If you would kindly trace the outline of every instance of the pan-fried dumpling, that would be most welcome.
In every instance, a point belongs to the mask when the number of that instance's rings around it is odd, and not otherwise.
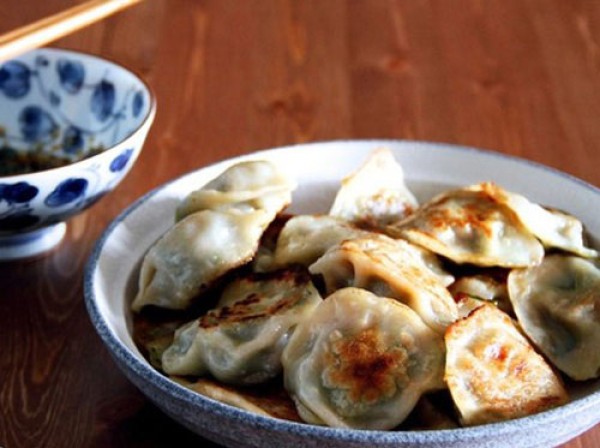
[[[481,299],[476,298],[472,296],[462,295],[457,299],[455,298],[457,306],[459,319],[465,318],[473,311],[487,303],[487,302]]]
[[[224,383],[243,384],[256,384],[274,377],[281,372],[281,354],[296,326],[308,318],[322,299],[310,280],[309,274],[303,270],[287,270],[264,274],[256,274],[236,280],[225,289],[217,306],[199,319],[185,325],[176,331],[173,343],[162,355],[162,367],[166,373],[174,375],[205,375],[209,373]]]
[[[273,260],[273,264],[280,267],[292,264],[300,264],[308,267],[327,251],[331,247],[347,239],[370,235],[368,231],[362,230],[347,222],[335,217],[324,215],[297,215],[288,220],[284,226],[278,238]]]
[[[196,378],[192,381],[188,378],[171,376],[170,379],[195,392],[218,401],[250,412],[259,415],[293,421],[302,422],[292,401],[279,383],[260,386],[255,385],[252,387],[231,385],[222,383],[210,378]]]
[[[443,278],[429,268],[421,256],[421,251],[404,240],[396,240],[380,235],[373,234],[372,236],[346,240],[331,248],[309,268],[311,274],[322,274],[328,294],[346,286],[352,286],[366,289],[380,296],[393,298],[408,305],[430,326],[442,334],[448,325],[455,321],[458,316],[455,302],[446,288]]]
[[[583,245],[583,227],[581,222],[574,217],[556,210],[548,210],[518,194],[507,191],[495,184],[487,182],[470,187],[474,191],[484,191],[496,200],[512,209],[517,215],[522,224],[542,242],[546,247],[557,248],[586,257],[598,257],[598,252]]]
[[[381,430],[394,428],[403,421],[414,407],[422,393],[443,387],[444,348],[441,336],[432,331],[410,308],[394,300],[376,296],[368,291],[356,288],[344,288],[336,292],[320,303],[311,318],[298,326],[283,354],[284,378],[285,387],[296,403],[300,416],[309,423],[340,427]]]
[[[427,267],[438,279],[445,287],[451,285],[455,280],[454,276],[445,269],[439,257],[434,253],[419,246],[417,246],[400,239],[399,243],[405,250],[409,251]]]
[[[373,152],[364,164],[356,172],[342,180],[342,185],[336,196],[329,214],[367,227],[379,228],[403,218],[413,212],[418,206],[417,200],[405,185],[403,169],[388,148],[379,148]]]
[[[487,304],[478,308],[467,317],[458,321],[448,328],[445,336],[447,353],[445,378],[464,425],[475,425],[517,418],[539,412],[565,403],[568,399],[567,393],[559,378],[541,356],[537,354],[527,340],[517,329],[509,317],[492,305]]]
[[[139,279],[139,291],[132,305],[133,311],[138,311],[147,304],[170,309],[187,309],[196,297],[227,272],[250,261],[256,252],[261,235],[274,216],[262,210],[246,213],[225,213],[207,210],[186,216],[166,232],[149,251],[144,258]]]
[[[268,272],[278,269],[274,264],[274,256],[277,244],[277,241],[282,230],[287,221],[292,218],[292,215],[280,214],[275,217],[273,222],[266,229],[260,241],[258,249],[254,259],[252,260],[251,267],[252,272]],[[280,267],[283,267],[289,266],[287,264]]]
[[[574,256],[557,254],[546,257],[540,266],[522,270],[513,270],[508,278],[509,295],[520,323],[526,333],[536,345],[556,367],[575,380],[584,380],[600,377],[600,269],[597,261],[588,260]]]
[[[538,264],[544,255],[544,249],[540,242],[528,231],[510,208],[498,202],[494,196],[483,190],[479,191],[466,188],[441,194],[423,206],[416,212],[401,222],[388,226],[386,232],[391,235],[404,237],[413,243],[424,247],[457,263],[469,263],[482,266],[526,267]]]
[[[483,273],[461,277],[448,288],[457,303],[464,304],[475,301],[480,303],[491,302],[503,311],[510,314],[513,312],[511,303],[508,294],[506,275],[491,275]]]
[[[262,233],[275,217],[291,201],[291,191],[295,185],[272,163],[265,161],[248,161],[233,165],[202,188],[188,195],[177,208],[178,223],[167,232],[150,250],[144,259],[139,281],[139,292],[132,306],[134,311],[139,311],[145,304],[174,309],[186,309],[195,297],[230,270],[248,262],[255,256]]]
[[[334,217],[323,215],[298,215],[287,221],[279,236],[272,264],[281,267],[293,264],[300,264],[308,267],[321,257],[329,249],[346,240],[362,237],[371,237],[378,238],[380,234],[360,229],[349,223]],[[433,253],[417,246],[400,243],[403,248],[410,251],[415,256],[419,258],[431,271],[437,275],[446,287],[454,281],[454,277],[445,271],[439,258]]]
[[[178,207],[176,214],[178,220],[192,213],[207,209],[221,211],[229,211],[233,209],[244,211],[264,210],[275,215],[286,207],[291,201],[291,193],[296,184],[290,179],[273,163],[266,161],[248,161],[232,165],[221,174],[201,188],[189,194]]]

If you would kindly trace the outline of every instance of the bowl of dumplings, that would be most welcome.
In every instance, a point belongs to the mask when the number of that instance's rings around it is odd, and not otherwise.
[[[194,171],[147,194],[124,211],[105,231],[89,261],[85,281],[86,303],[92,322],[122,372],[167,415],[201,436],[227,447],[403,447],[556,447],[600,422],[600,267],[598,253],[600,190],[578,179],[532,162],[474,148],[420,142],[375,140],[371,141],[336,141],[276,148],[231,159]]]

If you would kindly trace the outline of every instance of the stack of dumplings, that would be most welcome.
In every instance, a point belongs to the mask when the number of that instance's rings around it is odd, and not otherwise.
[[[231,166],[213,180],[182,198],[172,226],[147,252],[140,271],[138,292],[132,304],[135,320],[152,322],[138,341],[161,343],[154,365],[175,380],[209,396],[266,415],[341,428],[384,430],[470,426],[518,418],[562,405],[569,400],[569,384],[600,377],[600,265],[597,252],[585,244],[583,225],[575,217],[534,203],[491,182],[449,190],[420,205],[405,183],[404,172],[389,149],[377,148],[359,169],[344,179],[328,214],[284,215],[296,185],[279,167],[268,161],[246,161]],[[269,405],[259,406],[249,390],[284,390],[268,398],[271,404],[282,395],[284,412],[270,412]],[[159,328],[164,321],[171,323],[167,335]],[[172,332],[174,318],[179,328]]]

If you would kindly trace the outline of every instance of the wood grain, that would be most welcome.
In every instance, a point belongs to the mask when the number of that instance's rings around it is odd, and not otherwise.
[[[6,61],[36,48],[44,46],[61,38],[102,20],[111,15],[127,7],[134,5],[142,0],[90,0],[85,3],[76,5],[68,9],[25,25],[0,35],[0,61]]]
[[[600,3],[586,0],[297,0],[152,0],[63,39],[55,45],[102,55],[134,69],[150,83],[158,98],[158,114],[141,158],[123,183],[93,208],[70,222],[67,238],[59,249],[45,257],[27,262],[0,265],[0,447],[161,447],[207,443],[170,420],[145,399],[116,368],[90,324],[82,299],[82,271],[95,241],[109,222],[127,205],[152,188],[191,169],[238,154],[289,143],[344,138],[398,138],[449,142],[486,148],[544,163],[600,186],[600,125]],[[0,33],[75,5],[69,0],[3,0],[0,15]],[[567,448],[600,447],[600,426],[563,446]]]

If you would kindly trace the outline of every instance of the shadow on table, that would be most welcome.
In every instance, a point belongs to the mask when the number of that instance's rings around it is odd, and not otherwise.
[[[124,407],[119,408],[118,404],[113,403],[113,408],[101,410],[103,417],[112,420],[121,420],[120,424],[104,431],[100,430],[92,445],[96,447],[148,447],[199,446],[209,448],[220,448],[220,446],[201,437],[196,435],[171,419],[152,404],[140,398],[141,406],[136,412],[134,404],[128,404]],[[128,418],[124,415],[117,416],[113,413],[129,414]],[[105,415],[108,411],[112,416]]]

